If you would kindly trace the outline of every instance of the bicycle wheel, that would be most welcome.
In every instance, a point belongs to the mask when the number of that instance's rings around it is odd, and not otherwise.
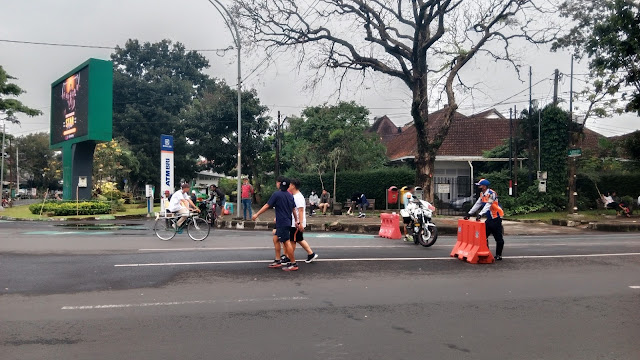
[[[158,218],[155,222],[154,227],[154,231],[157,237],[162,240],[166,241],[170,240],[174,237],[176,233],[176,229],[174,228],[175,222],[173,219],[163,218]]]
[[[202,241],[208,236],[210,231],[210,227],[208,223],[203,219],[199,217],[193,217],[188,221],[187,231],[190,238],[195,241]]]

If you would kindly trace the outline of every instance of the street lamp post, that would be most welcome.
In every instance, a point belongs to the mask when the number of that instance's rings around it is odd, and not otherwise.
[[[241,178],[242,174],[241,169],[241,91],[241,85],[242,81],[241,76],[241,45],[239,32],[235,21],[225,6],[218,0],[208,0],[216,9],[220,14],[231,33],[237,50],[237,117],[237,126],[238,124],[237,135],[238,139],[237,144],[237,193],[236,216],[240,218],[241,196]]]

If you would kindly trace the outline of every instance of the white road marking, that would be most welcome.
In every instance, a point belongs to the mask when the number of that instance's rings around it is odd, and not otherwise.
[[[183,305],[196,304],[232,303],[262,302],[267,301],[291,301],[308,300],[308,297],[280,297],[278,298],[264,298],[246,299],[224,300],[202,300],[186,301],[164,302],[129,304],[92,305],[78,306],[63,306],[60,310],[82,310],[103,309],[126,308],[142,307],[161,306]]]
[[[274,260],[238,260],[236,261],[219,261],[197,262],[151,263],[114,264],[114,267],[137,267],[160,266],[203,265],[213,265],[244,264],[269,263]],[[401,257],[397,258],[349,258],[319,259],[313,262],[331,262],[362,261],[402,261],[433,260],[458,260],[453,257]],[[504,256],[503,259],[525,259],[548,258],[573,258],[596,257],[631,256],[640,256],[640,253],[615,253],[611,254],[578,254],[556,255],[539,255],[517,256]]]
[[[629,288],[636,289],[640,289],[640,286],[629,286]]]

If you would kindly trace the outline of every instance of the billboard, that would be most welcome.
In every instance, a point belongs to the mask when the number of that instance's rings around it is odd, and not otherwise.
[[[113,67],[111,62],[97,59],[89,59],[56,81],[52,83],[51,90],[50,148],[59,148],[66,144],[72,144],[88,140],[99,141],[110,141],[112,137],[112,113]]]

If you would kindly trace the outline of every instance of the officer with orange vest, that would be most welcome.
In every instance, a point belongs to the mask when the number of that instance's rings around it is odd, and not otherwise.
[[[502,252],[504,245],[502,219],[504,212],[499,205],[497,192],[489,188],[490,182],[484,178],[474,185],[480,186],[481,194],[477,201],[469,211],[468,215],[463,218],[467,221],[474,213],[480,209],[475,220],[480,221],[481,217],[485,214],[487,215],[487,219],[485,222],[487,241],[490,234],[493,235],[496,242],[496,253],[495,260],[502,260]]]

